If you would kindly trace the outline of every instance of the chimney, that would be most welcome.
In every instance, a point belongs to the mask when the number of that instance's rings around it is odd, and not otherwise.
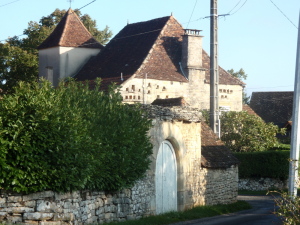
[[[184,32],[182,44],[182,60],[181,64],[183,69],[188,72],[187,75],[189,74],[189,69],[201,69],[202,67],[202,37],[204,37],[200,35],[201,30],[189,29],[185,29]]]

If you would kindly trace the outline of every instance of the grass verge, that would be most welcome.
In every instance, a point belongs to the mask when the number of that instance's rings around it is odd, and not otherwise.
[[[215,216],[224,214],[231,213],[243,210],[250,209],[251,207],[247,202],[243,201],[238,201],[235,203],[224,205],[202,206],[196,207],[192,209],[181,212],[172,212],[159,215],[146,217],[138,220],[133,220],[121,222],[104,223],[107,225],[142,225],[140,224],[147,225],[164,225],[178,222],[183,221],[198,219],[202,218]]]

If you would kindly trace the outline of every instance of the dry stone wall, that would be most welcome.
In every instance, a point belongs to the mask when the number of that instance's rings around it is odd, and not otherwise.
[[[146,215],[150,215],[154,213],[151,206],[150,197],[154,195],[154,185],[153,178],[149,177],[137,182],[133,188],[124,190],[119,192],[103,192],[77,191],[70,193],[61,194],[50,191],[40,192],[26,195],[6,192],[2,190],[0,196],[0,221],[21,224],[51,225],[76,224],[81,224],[100,223],[114,221],[122,221],[130,219],[137,219]]]
[[[286,189],[287,187],[287,181],[283,181],[279,179],[269,178],[250,178],[248,179],[239,179],[239,183],[238,185],[240,190],[246,190],[257,191],[261,190],[278,189]]]

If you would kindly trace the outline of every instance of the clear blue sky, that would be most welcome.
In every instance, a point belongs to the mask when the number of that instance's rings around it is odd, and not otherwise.
[[[219,63],[225,70],[232,69],[236,70],[243,68],[248,75],[246,90],[249,95],[253,92],[262,91],[292,91],[294,86],[296,51],[298,30],[294,26],[298,27],[300,4],[300,0],[218,0],[218,14],[228,14],[231,10],[232,15],[219,18]],[[107,24],[115,35],[127,24],[148,20],[173,14],[178,21],[186,28],[202,30],[204,48],[209,54],[209,29],[209,19],[201,19],[210,15],[210,0],[153,0],[149,1],[135,0],[98,0],[81,9],[83,14],[87,13],[97,21],[98,28],[103,29]],[[41,17],[51,14],[56,8],[65,9],[70,8],[70,2],[66,0],[0,0],[0,17],[1,25],[0,40],[5,40],[7,37],[22,34],[29,21],[39,21]],[[82,7],[93,0],[75,0],[71,3],[73,9]]]

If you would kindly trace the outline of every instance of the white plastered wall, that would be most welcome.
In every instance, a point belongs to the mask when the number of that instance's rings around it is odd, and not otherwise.
[[[47,78],[47,68],[53,68],[53,86],[57,86],[59,79],[62,79],[66,77],[74,76],[79,69],[86,63],[91,56],[97,55],[100,51],[100,49],[83,48],[65,47],[55,47],[51,48],[39,50],[39,76],[42,77]]]

